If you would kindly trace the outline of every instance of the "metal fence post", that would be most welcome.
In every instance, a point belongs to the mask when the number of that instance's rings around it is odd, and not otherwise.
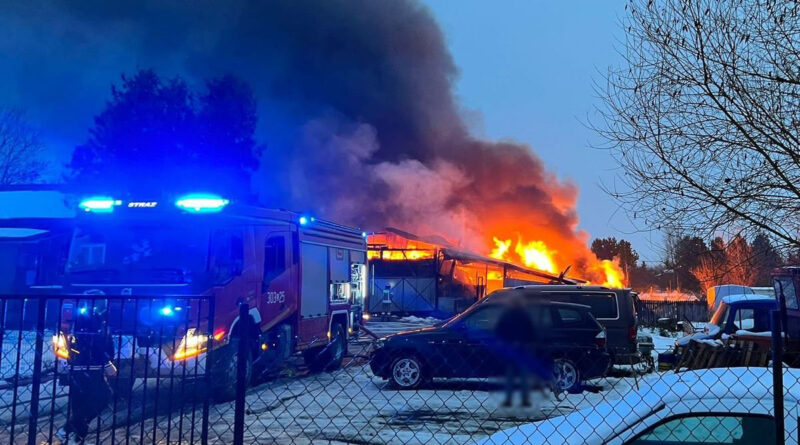
[[[201,445],[208,445],[210,404],[212,395],[212,368],[215,364],[214,357],[217,353],[214,349],[214,326],[215,308],[216,296],[212,294],[209,298],[208,317],[209,350],[206,359],[206,364],[204,370],[205,374],[203,378],[206,384],[206,391],[203,400],[201,426]]]
[[[33,370],[29,416],[28,439],[27,441],[28,445],[35,445],[37,436],[37,427],[39,411],[39,405],[41,378],[45,316],[45,299],[40,297],[37,302],[36,334],[35,341]]]
[[[248,341],[250,329],[249,322],[249,306],[245,301],[239,305],[239,317],[236,337],[238,341],[237,366],[236,391],[234,422],[234,445],[243,445],[244,429],[245,399],[247,384],[247,361],[249,352]]]
[[[774,412],[776,431],[776,443],[780,445],[784,444],[784,419],[783,370],[782,356],[781,323],[781,311],[774,309],[771,313],[772,341],[772,354],[773,390]]]

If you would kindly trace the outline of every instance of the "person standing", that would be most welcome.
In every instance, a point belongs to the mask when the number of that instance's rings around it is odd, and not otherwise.
[[[523,302],[515,299],[504,309],[499,318],[495,329],[495,333],[500,351],[506,362],[506,396],[504,406],[511,406],[515,387],[519,385],[522,399],[522,406],[526,407],[531,406],[530,399],[530,380],[531,366],[534,359],[532,350],[535,334],[535,328],[532,320]]]
[[[95,302],[91,309],[86,307],[81,308],[75,321],[69,346],[70,354],[68,361],[69,371],[69,418],[58,434],[64,440],[72,440],[79,443],[84,441],[88,432],[90,422],[104,410],[110,401],[112,394],[107,378],[116,374],[116,369],[113,364],[114,350],[113,342],[107,328],[105,303]]]

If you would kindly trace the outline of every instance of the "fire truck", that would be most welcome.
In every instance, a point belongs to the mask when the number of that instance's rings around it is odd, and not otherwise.
[[[158,304],[128,304],[119,321],[134,330],[116,329],[129,335],[128,346],[118,350],[120,373],[130,372],[131,379],[145,375],[182,375],[180,368],[211,373],[213,390],[218,399],[234,396],[239,335],[247,335],[253,348],[247,357],[248,376],[275,368],[294,353],[300,352],[311,371],[331,370],[340,366],[347,349],[347,341],[359,322],[367,284],[366,235],[357,229],[289,211],[269,209],[242,204],[211,194],[190,194],[169,199],[140,199],[97,196],[81,200],[59,293],[88,296],[84,302],[79,301],[62,317],[61,330],[52,341],[57,357],[69,358],[69,322],[100,300],[146,297]],[[241,323],[240,306],[243,302],[249,306],[248,323]],[[213,296],[214,307],[195,299],[191,296]],[[242,325],[251,327],[246,333],[239,332]],[[113,325],[117,316],[112,315],[108,318]]]

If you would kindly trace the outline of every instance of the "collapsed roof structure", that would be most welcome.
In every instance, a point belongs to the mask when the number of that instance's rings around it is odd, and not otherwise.
[[[368,234],[367,239],[371,289],[366,311],[372,313],[386,313],[418,315],[449,316],[457,313],[496,289],[529,284],[578,284],[582,281],[522,266],[461,249],[443,238],[436,236],[421,237],[395,228],[387,228],[383,231]]]

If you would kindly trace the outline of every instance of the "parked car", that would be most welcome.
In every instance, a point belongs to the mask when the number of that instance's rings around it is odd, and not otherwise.
[[[657,379],[645,379],[639,382],[640,388],[621,398],[598,404],[569,414],[500,431],[483,441],[480,445],[521,444],[628,444],[632,445],[659,444],[767,444],[776,443],[772,375],[770,368],[716,368],[665,375]],[[800,394],[795,386],[787,386],[784,400],[785,444],[797,445],[798,420],[796,416]],[[785,369],[784,376],[785,381],[796,381],[800,376],[800,369]]]
[[[520,296],[542,300],[555,301],[587,305],[595,319],[607,330],[607,348],[613,363],[622,364],[639,363],[639,355],[637,347],[637,318],[635,302],[636,294],[629,289],[614,289],[602,286],[562,285],[529,285],[498,290],[488,295],[482,302],[490,302],[498,298],[505,298],[509,296]]]
[[[692,341],[698,341],[715,339],[734,334],[755,334],[771,332],[770,319],[770,312],[778,308],[776,298],[750,293],[746,294],[729,295],[722,298],[706,326],[675,341],[675,348],[671,351],[658,353],[659,370],[670,370],[678,360],[679,348],[687,346]]]
[[[372,373],[388,380],[396,387],[403,389],[416,388],[434,378],[484,378],[504,375],[507,360],[499,355],[495,330],[501,315],[512,301],[508,299],[499,299],[495,302],[474,305],[441,325],[397,334],[382,338],[370,361]],[[605,350],[606,332],[591,314],[587,306],[530,299],[522,302],[535,324],[536,334],[530,343],[560,372],[554,373],[554,384],[558,390],[577,390],[583,380],[604,376],[611,360]]]

